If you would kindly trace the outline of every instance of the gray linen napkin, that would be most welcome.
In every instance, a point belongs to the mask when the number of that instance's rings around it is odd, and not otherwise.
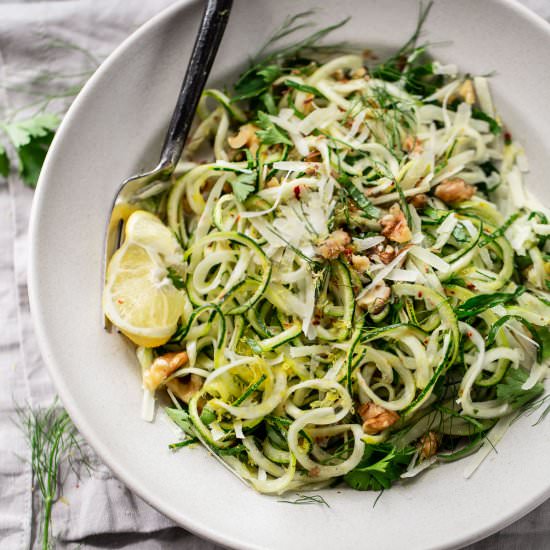
[[[80,0],[8,3],[0,1],[0,120],[20,109],[30,116],[47,100],[49,110],[63,115],[75,92],[102,61],[131,31],[175,0]],[[0,181],[0,415],[0,548],[25,550],[38,547],[36,495],[33,502],[31,471],[28,462],[28,451],[21,433],[13,423],[14,404],[48,405],[56,394],[38,352],[29,313],[26,284],[27,228],[33,194],[13,172],[7,182]],[[91,474],[79,478],[70,472],[63,488],[63,497],[53,509],[54,534],[58,548],[115,548],[160,549],[183,548],[206,550],[220,547],[188,533],[154,510],[122,485],[87,448],[95,467]],[[550,501],[500,533],[469,548],[477,550],[512,550],[521,546],[522,550],[537,550],[550,547]],[[522,0],[543,17],[550,18],[550,0]]]

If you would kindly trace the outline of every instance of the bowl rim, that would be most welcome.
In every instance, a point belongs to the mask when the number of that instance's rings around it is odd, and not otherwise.
[[[40,351],[60,399],[78,430],[116,477],[146,502],[178,525],[199,536],[225,546],[236,548],[260,548],[223,533],[206,523],[200,523],[188,517],[179,516],[159,498],[142,486],[140,478],[128,473],[112,454],[101,438],[95,437],[93,428],[81,413],[77,404],[56,365],[56,361],[45,329],[47,316],[40,303],[39,277],[37,269],[39,250],[36,244],[43,209],[42,204],[48,189],[49,172],[58,155],[59,144],[66,128],[72,125],[73,119],[77,118],[81,105],[89,95],[93,94],[97,83],[102,82],[104,73],[108,72],[112,64],[153,28],[172,18],[176,14],[201,0],[176,0],[173,4],[165,8],[139,27],[114,49],[86,83],[67,111],[55,135],[42,168],[33,200],[29,223],[28,280],[29,303],[33,325]],[[542,488],[534,498],[513,509],[507,515],[466,534],[454,540],[451,547],[456,548],[479,541],[497,532],[521,518],[550,498],[550,482],[547,487]],[[527,20],[546,34],[550,42],[550,23],[516,0],[490,0],[494,4],[503,6],[516,16]],[[438,546],[436,542],[432,548],[451,548],[448,546]]]

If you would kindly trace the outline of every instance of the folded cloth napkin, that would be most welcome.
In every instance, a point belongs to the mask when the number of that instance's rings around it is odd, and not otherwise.
[[[63,114],[79,89],[100,63],[127,35],[174,0],[96,0],[5,3],[0,0],[0,120],[6,120],[17,114],[31,116],[45,106],[49,112]],[[29,313],[26,282],[27,236],[28,222],[33,193],[12,170],[7,182],[0,179],[0,367],[2,374],[0,391],[0,548],[23,550],[39,547],[39,535],[37,531],[38,501],[33,491],[28,449],[21,432],[14,423],[15,404],[37,406],[51,404],[55,393],[37,348]],[[201,550],[220,548],[179,528],[132,493],[95,457],[90,449],[84,448],[94,466],[90,474],[79,477],[69,471],[63,487],[63,496],[53,509],[53,532],[58,548],[185,548]],[[471,548],[509,550],[517,548],[536,550],[550,547],[550,501],[517,523]],[[522,0],[542,16],[550,19],[550,0]]]

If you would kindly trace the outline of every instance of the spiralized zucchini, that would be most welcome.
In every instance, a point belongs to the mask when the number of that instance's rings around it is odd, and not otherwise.
[[[201,441],[258,491],[269,493],[324,486],[342,479],[356,489],[386,489],[402,475],[410,477],[436,462],[455,460],[479,449],[486,456],[485,440],[502,435],[514,416],[542,393],[549,366],[550,282],[549,212],[523,188],[526,157],[495,111],[487,77],[469,77],[425,57],[425,48],[410,43],[389,60],[375,66],[353,53],[326,58],[322,52],[286,50],[288,55],[273,54],[247,71],[236,84],[234,98],[217,90],[207,90],[199,107],[199,119],[171,190],[147,204],[176,234],[184,252],[184,262],[169,269],[169,278],[187,297],[179,328],[168,344],[139,355],[150,359],[145,369],[154,369],[166,355],[187,351],[187,364],[167,374],[159,388],[166,388],[173,403],[167,413],[186,432],[187,442]]]

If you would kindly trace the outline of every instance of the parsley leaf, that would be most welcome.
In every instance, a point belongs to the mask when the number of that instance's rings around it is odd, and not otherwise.
[[[257,124],[262,130],[257,131],[256,134],[264,145],[284,144],[292,146],[293,144],[286,132],[274,124],[266,113],[259,111]]]
[[[356,187],[348,176],[344,175],[338,179],[338,182],[357,206],[362,210],[365,218],[377,219],[380,214],[380,210],[370,202],[360,190]]]
[[[540,383],[527,390],[521,388],[529,376],[527,372],[521,368],[509,368],[501,383],[497,384],[496,389],[498,398],[511,404],[512,408],[519,408],[541,395],[544,391],[544,386]]]
[[[10,166],[9,159],[6,152],[4,148],[0,145],[0,175],[4,177],[8,176],[10,170]]]
[[[300,83],[296,81],[288,79],[284,81],[284,85],[290,88],[296,89],[296,90],[311,94],[317,97],[321,98],[326,99],[326,97],[321,91],[314,87]]]
[[[491,117],[484,112],[474,107],[472,109],[472,118],[485,121],[489,124],[490,131],[495,135],[502,133],[502,128],[495,119]]]
[[[178,290],[182,290],[185,288],[185,284],[182,276],[178,273],[176,269],[170,266],[167,269],[167,276],[171,281],[174,287]]]
[[[26,120],[5,124],[3,128],[16,149],[19,159],[19,173],[25,183],[32,187],[36,186],[37,180],[49,146],[53,138],[56,129],[59,123],[59,118],[55,115],[47,113],[43,113]]]
[[[164,409],[170,419],[180,428],[187,434],[191,436],[195,435],[191,418],[187,412],[183,409],[169,408],[167,407]]]
[[[255,191],[256,182],[257,176],[255,172],[250,173],[243,173],[238,176],[231,182],[233,193],[238,202],[243,202],[247,199],[249,195]]]
[[[513,293],[497,292],[490,294],[485,294],[477,295],[467,300],[456,308],[455,312],[459,320],[476,315],[486,310],[501,304],[514,300],[526,291],[525,287],[519,285]]]
[[[358,465],[344,476],[344,481],[352,488],[358,490],[371,490],[378,491],[384,489],[389,489],[405,470],[415,450],[411,446],[410,448],[398,449],[392,445],[383,444],[379,445],[366,445],[362,460]]]
[[[252,98],[258,96],[267,91],[271,85],[282,73],[281,68],[277,65],[267,65],[259,68],[256,66],[243,73],[234,87],[235,95],[231,101],[234,102]]]

